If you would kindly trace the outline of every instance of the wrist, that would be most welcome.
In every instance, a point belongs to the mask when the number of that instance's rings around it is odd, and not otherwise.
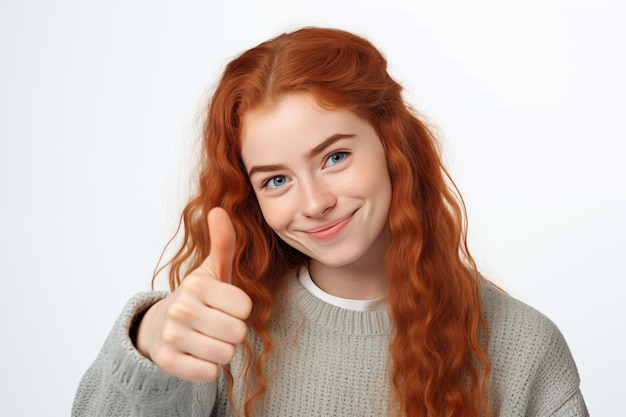
[[[156,304],[156,303],[137,313],[131,322],[131,326],[129,330],[129,334],[131,341],[137,350],[144,356],[150,360],[150,357],[147,345],[147,338],[146,333],[147,333],[146,318],[149,314],[149,313]]]

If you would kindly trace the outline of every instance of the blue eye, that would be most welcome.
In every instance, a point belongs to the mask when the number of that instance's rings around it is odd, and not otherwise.
[[[326,163],[328,165],[333,165],[338,163],[342,161],[347,157],[348,153],[349,152],[336,152],[332,154],[327,158]]]
[[[288,181],[287,177],[282,175],[277,175],[266,180],[262,183],[263,188],[278,188],[285,185]]]

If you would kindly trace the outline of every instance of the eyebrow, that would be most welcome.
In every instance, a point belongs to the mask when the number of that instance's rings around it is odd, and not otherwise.
[[[343,134],[337,133],[329,137],[313,148],[309,150],[305,153],[305,159],[309,160],[322,153],[325,149],[329,147],[339,140],[348,138],[352,138],[356,136],[355,134]],[[270,172],[279,170],[286,169],[286,166],[282,164],[275,164],[271,165],[254,166],[249,170],[248,175],[250,177],[257,173],[262,172]]]

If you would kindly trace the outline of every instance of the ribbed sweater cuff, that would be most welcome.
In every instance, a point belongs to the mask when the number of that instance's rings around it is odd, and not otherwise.
[[[130,299],[111,331],[103,348],[102,355],[105,359],[104,363],[108,364],[111,368],[110,373],[114,384],[118,386],[119,390],[127,395],[147,402],[164,401],[171,399],[171,395],[181,388],[187,381],[164,373],[152,362],[141,354],[132,343],[129,333],[134,317],[143,312],[153,304],[166,296],[166,292],[152,292],[139,294]]]

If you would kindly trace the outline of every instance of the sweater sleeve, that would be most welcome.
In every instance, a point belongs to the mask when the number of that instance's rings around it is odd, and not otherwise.
[[[494,415],[499,416],[550,417],[587,417],[588,413],[579,386],[579,377],[576,365],[564,337],[556,325],[543,314],[529,306],[505,294],[489,284],[485,284],[482,288],[483,309],[489,332],[488,352],[491,364],[490,386]]]
[[[164,373],[152,362],[139,353],[131,341],[129,333],[133,318],[167,294],[162,292],[140,293],[129,301],[111,331],[95,361],[84,375],[80,383],[73,404],[72,417],[88,416],[92,417],[103,416],[136,417],[209,416],[216,398],[216,383],[197,383],[174,377]]]
[[[547,329],[546,346],[540,357],[539,365],[535,372],[529,397],[533,399],[530,409],[535,416],[567,417],[588,417],[588,412],[579,385],[579,378],[578,371],[570,350],[560,330],[549,320],[545,318],[545,325]]]

